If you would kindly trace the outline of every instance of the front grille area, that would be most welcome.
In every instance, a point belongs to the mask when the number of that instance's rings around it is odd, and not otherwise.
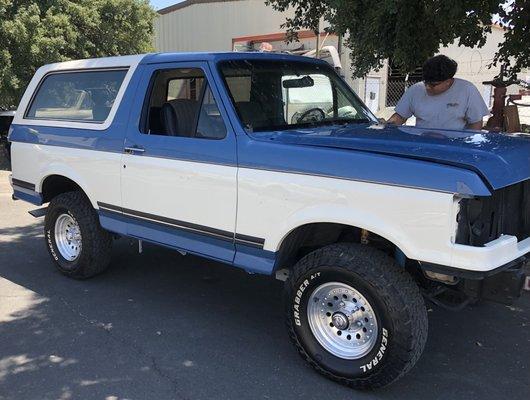
[[[456,243],[474,246],[478,247],[498,238],[503,234],[516,236],[520,241],[530,236],[530,179],[523,182],[495,191],[492,196],[469,199],[462,199],[460,203],[460,211],[457,217],[458,226],[456,237]]]

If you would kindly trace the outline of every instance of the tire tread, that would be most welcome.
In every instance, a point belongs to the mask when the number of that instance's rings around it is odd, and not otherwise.
[[[407,272],[396,264],[394,260],[383,252],[365,245],[346,243],[338,243],[321,248],[309,254],[303,258],[293,267],[291,275],[286,283],[287,299],[293,291],[298,280],[314,269],[325,265],[343,268],[353,272],[373,286],[389,308],[389,312],[393,319],[397,319],[401,322],[395,326],[393,344],[394,349],[392,358],[387,359],[383,366],[372,374],[365,377],[352,379],[338,376],[322,368],[305,350],[298,338],[292,322],[290,306],[286,307],[286,318],[289,335],[301,356],[318,372],[328,378],[354,388],[359,389],[376,388],[386,386],[397,380],[407,373],[415,364],[421,356],[426,342],[428,330],[428,321],[426,308],[418,286]]]
[[[84,193],[77,191],[63,193],[53,198],[49,205],[45,220],[45,231],[49,229],[49,225],[54,224],[56,221],[50,221],[50,216],[55,209],[58,208],[69,210],[75,217],[82,230],[83,247],[79,267],[73,270],[66,270],[51,256],[61,272],[69,277],[77,279],[86,279],[94,276],[106,270],[110,264],[112,244],[112,235],[101,227],[97,213]]]

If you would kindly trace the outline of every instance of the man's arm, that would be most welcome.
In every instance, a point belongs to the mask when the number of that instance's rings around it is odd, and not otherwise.
[[[388,119],[387,123],[389,124],[402,125],[414,114],[413,99],[417,90],[417,86],[413,85],[406,90],[404,94],[401,98],[396,105],[395,109],[395,113]]]
[[[465,119],[468,121],[478,121],[473,123],[468,122],[465,129],[476,130],[482,129],[483,125],[483,117],[487,116],[490,114],[487,106],[476,86],[469,82],[469,90],[468,107],[466,111]]]
[[[400,114],[396,113],[394,113],[387,121],[388,124],[403,125],[407,120],[407,118],[402,117]]]

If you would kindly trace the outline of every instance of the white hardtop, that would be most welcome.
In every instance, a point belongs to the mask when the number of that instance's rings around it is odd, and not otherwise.
[[[13,124],[47,126],[74,128],[84,129],[103,130],[108,128],[112,122],[118,106],[121,102],[123,95],[136,68],[146,54],[133,55],[109,57],[86,59],[68,61],[44,65],[37,70],[26,90],[21,100],[17,109],[19,112],[14,116]],[[33,120],[24,118],[25,111],[35,91],[45,75],[55,72],[107,68],[117,68],[124,67],[129,69],[123,81],[112,108],[106,120],[102,123],[94,123],[62,121]]]
[[[54,71],[99,68],[128,67],[137,66],[140,62],[147,54],[140,54],[138,55],[133,55],[119,56],[95,58],[75,60],[61,62],[44,65],[37,70],[36,75],[42,71],[46,73]]]

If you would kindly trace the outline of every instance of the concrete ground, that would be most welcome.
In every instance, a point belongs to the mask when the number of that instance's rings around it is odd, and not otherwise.
[[[26,214],[33,206],[20,201],[12,202],[6,171],[0,171],[0,399],[193,399],[465,399],[530,399],[530,297],[527,292],[514,307],[484,303],[455,314],[432,306],[429,310],[430,334],[425,352],[415,368],[404,378],[389,388],[373,392],[356,392],[322,378],[305,364],[292,347],[285,332],[282,308],[282,283],[263,276],[249,275],[240,270],[147,244],[142,255],[124,239],[115,243],[112,266],[108,272],[93,279],[81,282],[65,278],[56,271],[46,251],[42,230],[42,219],[37,220]]]

